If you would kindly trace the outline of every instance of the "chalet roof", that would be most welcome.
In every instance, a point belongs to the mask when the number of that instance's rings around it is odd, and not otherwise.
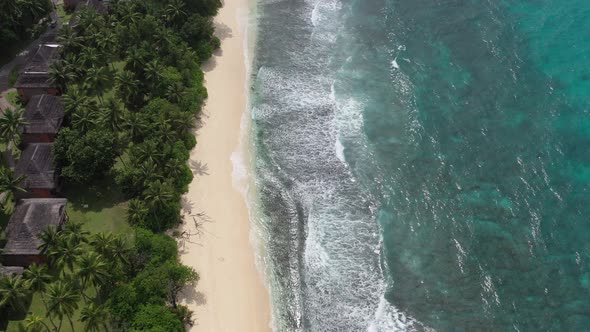
[[[58,50],[61,45],[53,43],[49,43],[47,44],[41,44],[36,52],[27,62],[24,67],[15,84],[15,88],[39,88],[54,87],[55,85],[50,82],[49,69],[50,65],[58,58],[59,54]]]
[[[54,88],[57,86],[51,82],[49,73],[21,73],[18,78],[15,84],[15,88],[38,88],[45,89],[50,88]]]
[[[17,275],[19,275],[23,274],[24,270],[24,268],[19,266],[0,266],[0,276]]]
[[[36,95],[31,98],[27,104],[25,109],[24,116],[27,124],[22,126],[22,132],[25,134],[57,134],[63,121],[64,115],[64,107],[60,98],[52,95],[45,94],[41,95]]]
[[[41,44],[36,52],[30,60],[26,63],[22,73],[43,73],[41,72],[47,73],[50,65],[58,58],[59,54],[58,50],[59,50],[60,45],[55,43],[48,44]]]
[[[28,145],[22,152],[19,160],[16,166],[15,171],[16,176],[20,176],[25,175],[26,177],[21,184],[22,187],[26,189],[56,189],[56,176],[53,161],[52,143],[34,143]]]
[[[67,199],[59,198],[44,198],[42,199],[24,199],[20,200],[6,227],[7,242],[2,254],[5,255],[35,255],[39,254],[38,247],[42,242],[36,237],[51,225],[59,226],[64,221],[67,202]]]

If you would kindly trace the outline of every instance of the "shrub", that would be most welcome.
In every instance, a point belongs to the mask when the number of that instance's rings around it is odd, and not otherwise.
[[[162,305],[147,304],[140,307],[133,320],[132,326],[135,330],[155,332],[181,332],[185,330],[182,323],[174,313],[172,313],[170,309]]]
[[[82,135],[76,130],[69,128],[65,128],[60,131],[54,145],[54,160],[57,166],[61,171],[61,175],[68,180],[77,183],[88,183],[101,178],[112,168],[115,163],[115,159],[118,155],[117,141],[114,134],[107,130],[94,129]]]

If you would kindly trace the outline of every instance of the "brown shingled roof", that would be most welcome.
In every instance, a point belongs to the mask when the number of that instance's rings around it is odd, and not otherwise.
[[[42,44],[30,60],[25,65],[15,84],[15,88],[27,88],[50,87],[56,86],[50,82],[49,69],[50,65],[59,57],[59,44]]]
[[[23,70],[24,73],[31,72],[48,72],[49,66],[58,58],[59,54],[58,49],[59,51],[60,44],[41,44],[34,55],[26,64]]]
[[[0,276],[19,275],[23,274],[24,270],[24,268],[19,266],[0,266]]]
[[[55,198],[45,198],[43,199],[24,199],[20,200],[6,228],[7,243],[3,251],[2,255],[36,255],[40,253],[38,248],[41,243],[37,236],[45,230],[51,225],[59,226],[64,221],[67,202],[67,199]]]
[[[55,189],[57,185],[57,181],[53,163],[53,158],[52,143],[34,143],[28,145],[21,154],[21,156],[17,164],[15,171],[16,176],[20,176],[25,175],[26,177],[21,186],[26,189]]]
[[[44,95],[36,95],[31,98],[27,104],[25,109],[24,116],[27,124],[22,126],[22,133],[27,134],[56,134],[59,130],[63,121],[64,115],[64,107],[60,98],[52,95],[42,94]]]

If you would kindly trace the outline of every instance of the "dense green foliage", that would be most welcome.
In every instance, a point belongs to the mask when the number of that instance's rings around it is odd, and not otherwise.
[[[50,257],[49,265],[31,265],[22,276],[8,276],[0,278],[0,314],[24,310],[28,298],[34,293],[40,293],[44,304],[49,325],[59,331],[64,322],[72,326],[74,313],[81,308],[79,320],[90,330],[116,330],[183,331],[183,317],[178,316],[181,306],[177,305],[177,298],[183,287],[198,281],[199,276],[195,271],[179,263],[176,242],[166,235],[153,233],[147,230],[138,229],[134,244],[130,245],[129,237],[101,233],[91,235],[83,231],[79,223],[69,222],[63,230],[49,228],[39,236],[42,241],[41,249]]]
[[[117,156],[121,156],[124,166],[117,174],[117,181],[131,200],[129,222],[156,231],[168,229],[181,221],[180,198],[192,180],[192,174],[186,162],[195,142],[191,131],[203,101],[207,97],[199,62],[209,57],[219,42],[213,35],[213,26],[209,15],[215,14],[220,5],[218,1],[185,1],[173,0],[166,3],[146,3],[137,1],[111,2],[110,15],[102,16],[90,11],[81,11],[79,18],[80,25],[63,30],[59,40],[64,44],[62,59],[52,69],[54,79],[65,93],[64,100],[68,117],[69,128],[62,130],[56,142],[55,155],[56,165],[67,182],[90,182],[100,178],[111,169]],[[114,62],[123,64],[115,69]],[[194,22],[184,23],[194,16]],[[207,51],[201,53],[204,44]]]
[[[54,144],[55,160],[56,165],[61,168],[62,175],[78,183],[86,183],[96,178],[101,178],[112,168],[115,163],[115,159],[118,155],[118,143],[116,137],[112,132],[95,129],[83,133],[71,128],[64,128],[61,132]]]
[[[108,317],[112,330],[182,331],[184,324],[192,323],[190,310],[178,303],[178,296],[185,285],[197,282],[199,277],[195,271],[179,263],[176,241],[167,235],[158,233],[177,225],[182,221],[180,199],[194,176],[187,164],[189,153],[196,143],[192,130],[206,96],[200,64],[219,46],[219,40],[213,36],[213,26],[211,18],[222,4],[217,0],[131,1],[110,1],[109,14],[102,16],[90,10],[79,11],[78,25],[63,30],[59,38],[63,45],[60,61],[52,66],[51,75],[63,93],[66,112],[66,126],[60,131],[54,147],[55,163],[66,183],[96,184],[108,172],[115,172],[117,182],[129,200],[127,218],[136,228],[133,248],[121,257],[124,261],[120,269],[106,265],[109,275],[82,273],[78,281],[85,287],[101,285],[104,279],[109,287],[99,286],[100,301],[92,301],[105,307],[86,307],[83,311],[83,322],[89,326],[99,321],[96,317]],[[83,271],[100,266],[93,254],[77,253],[69,241],[56,242],[48,239],[47,243],[59,243],[62,249],[49,256],[64,271]],[[81,292],[83,300],[89,300],[90,294]],[[97,255],[108,257],[96,248]],[[100,244],[98,237],[91,245]]]
[[[9,52],[13,51],[14,46],[23,40],[27,40],[37,33],[34,26],[40,19],[48,15],[51,10],[52,5],[50,0],[2,0],[0,3],[0,46],[0,59],[10,55]]]
[[[198,282],[199,276],[195,271],[178,263],[177,244],[172,238],[163,234],[155,234],[148,230],[137,228],[134,255],[129,267],[132,273],[136,273],[134,278],[128,283],[122,283],[114,291],[108,302],[108,306],[112,315],[119,328],[125,328],[130,321],[135,329],[148,328],[156,330],[160,328],[168,329],[172,326],[178,326],[182,327],[181,318],[176,315],[178,305],[176,299],[184,286]],[[159,320],[146,319],[146,312],[151,312],[161,318],[161,325],[157,325]],[[171,308],[166,308],[165,303],[171,304]],[[168,331],[176,331],[179,329],[173,328]],[[170,317],[174,319],[170,323]]]

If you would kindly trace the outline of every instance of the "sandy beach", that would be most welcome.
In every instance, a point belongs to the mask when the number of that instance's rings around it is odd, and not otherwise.
[[[238,148],[241,118],[246,108],[247,99],[245,93],[246,71],[244,59],[244,40],[245,28],[243,20],[248,8],[248,0],[226,1],[216,18],[217,33],[222,42],[220,51],[203,67],[209,96],[204,111],[202,127],[196,131],[198,144],[191,154],[190,164],[194,171],[195,177],[185,198],[191,214],[203,213],[210,222],[203,222],[200,228],[202,234],[198,235],[192,218],[187,213],[184,231],[193,235],[180,246],[182,262],[197,269],[201,278],[196,288],[185,291],[185,302],[194,312],[195,324],[191,331],[232,332],[257,332],[270,331],[271,322],[268,292],[255,265],[254,249],[250,241],[250,226],[247,208],[243,197],[232,184],[232,168],[231,155]]]

